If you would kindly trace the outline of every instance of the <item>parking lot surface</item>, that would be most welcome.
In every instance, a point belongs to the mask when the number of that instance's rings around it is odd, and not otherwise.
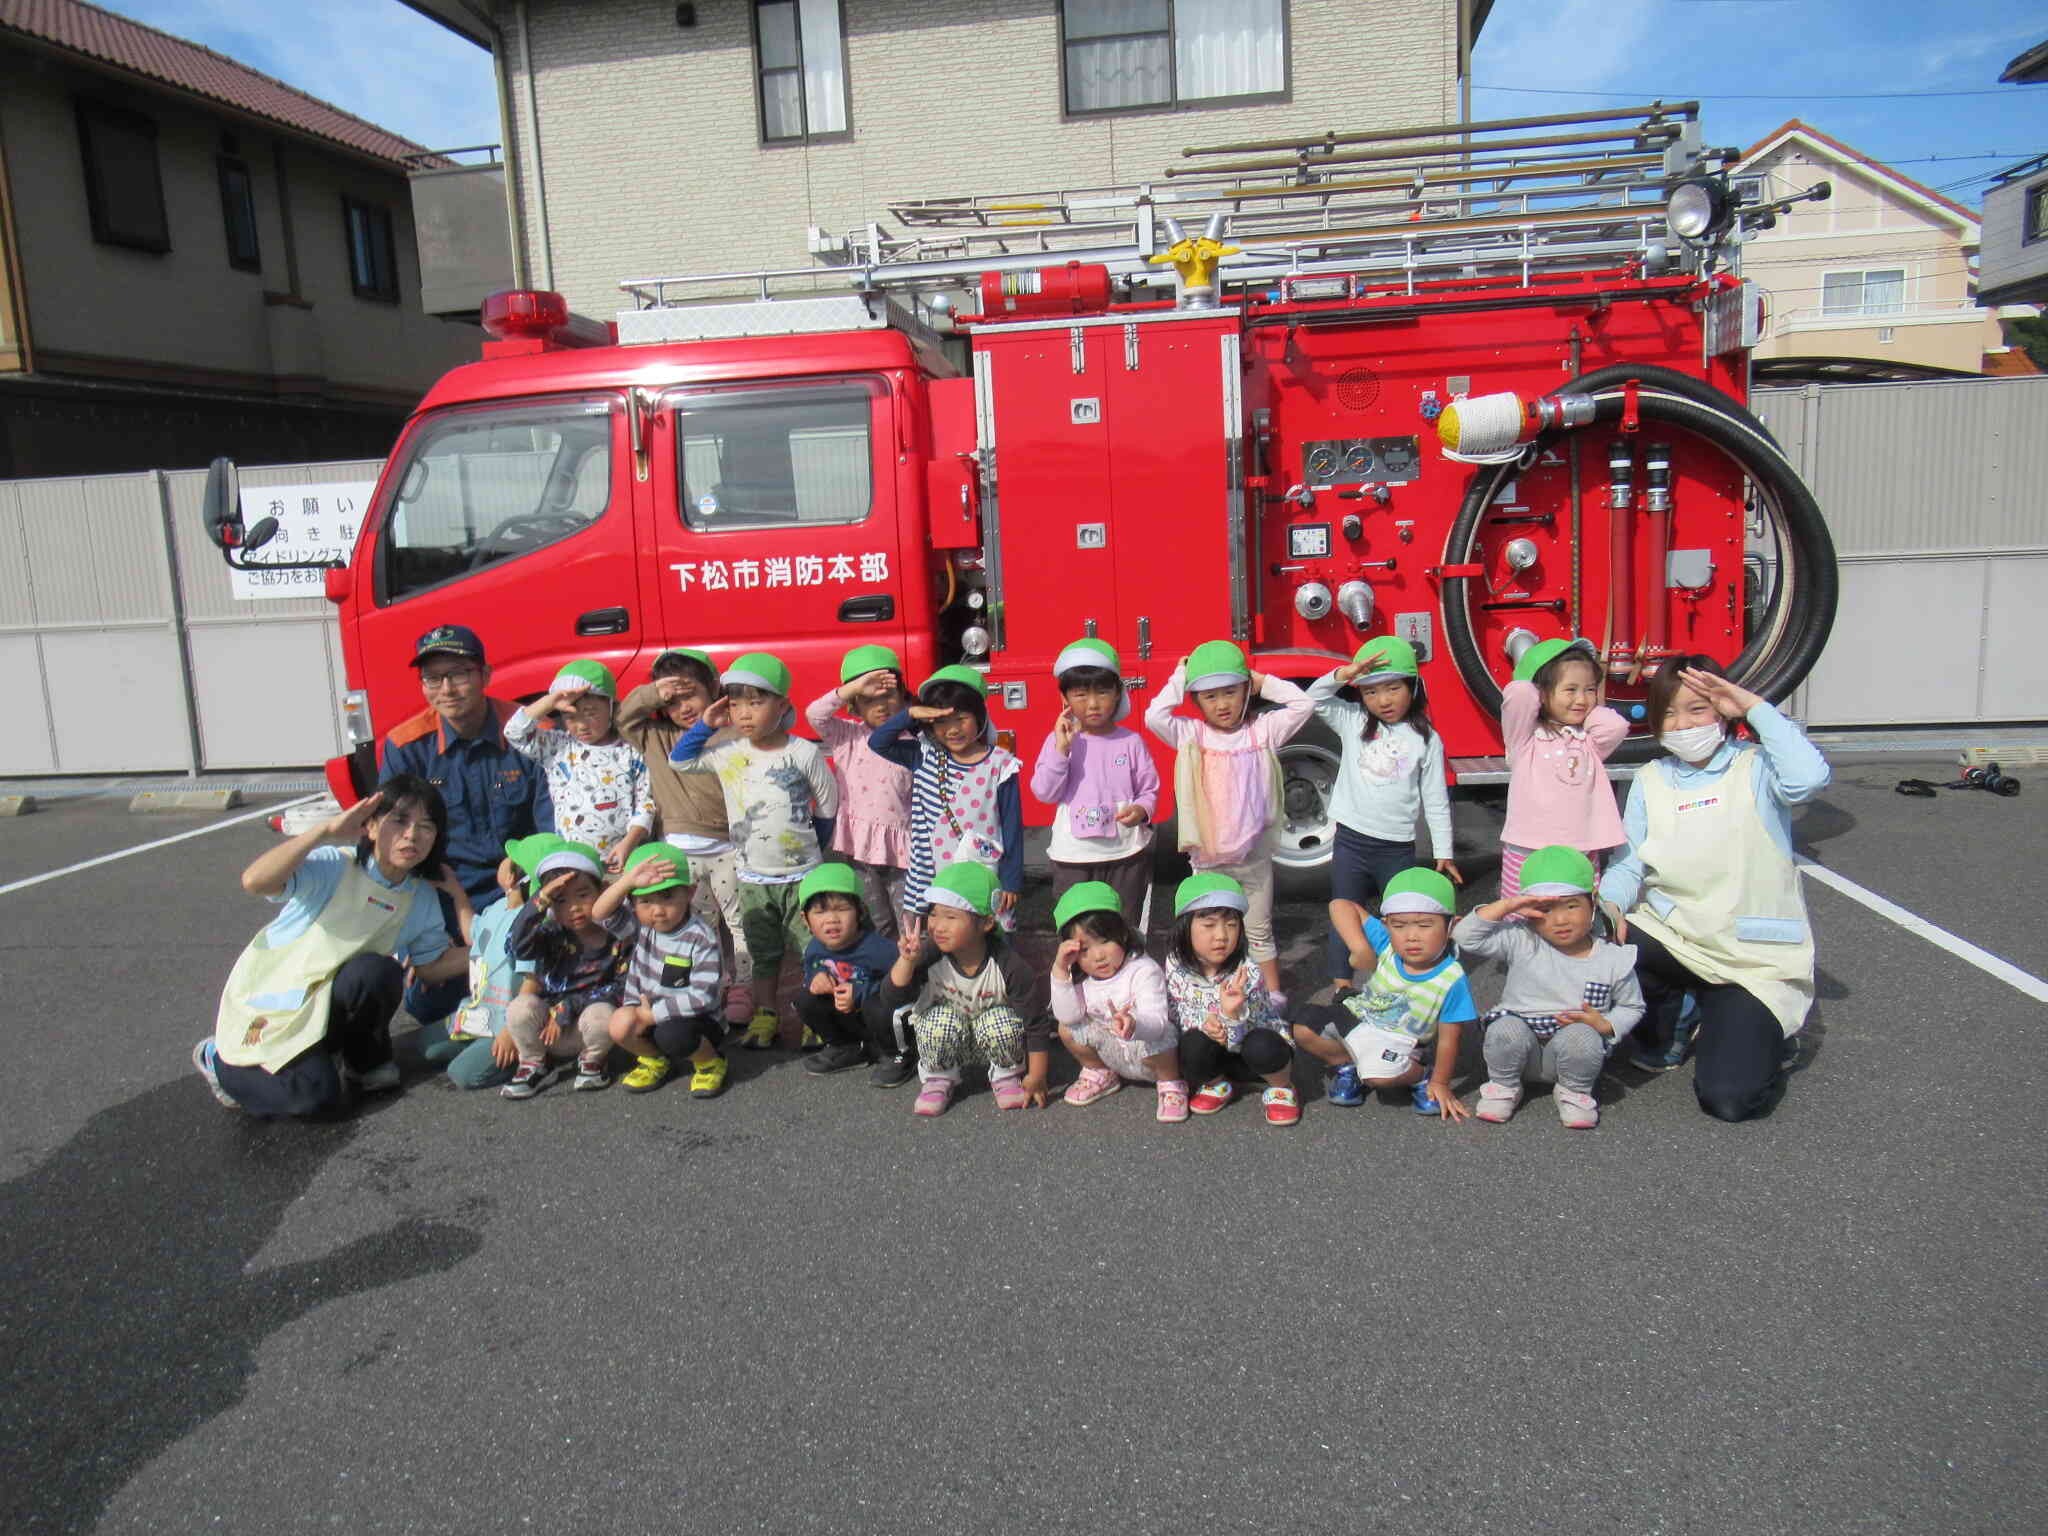
[[[2043,1004],[1835,889],[1810,884],[1821,997],[1782,1104],[1765,1120],[1730,1127],[1695,1110],[1686,1070],[1654,1078],[1618,1065],[1602,1083],[1600,1129],[1568,1136],[1540,1091],[1506,1127],[1436,1124],[1391,1101],[1334,1109],[1305,1068],[1302,1124],[1268,1129],[1251,1099],[1177,1128],[1154,1124],[1149,1093],[1000,1116],[978,1090],[929,1123],[857,1073],[816,1081],[788,1053],[739,1054],[724,1098],[550,1091],[523,1105],[448,1088],[399,1040],[406,1089],[331,1125],[262,1123],[217,1107],[187,1063],[235,954],[267,913],[235,876],[275,835],[254,819],[0,896],[0,1014],[15,1052],[0,1098],[0,1531],[1181,1531],[1188,1529],[1917,1533],[2048,1529],[2038,1455],[2044,1419]],[[2037,872],[2048,852],[2038,793],[1900,798],[1893,782],[1950,766],[1848,763],[1796,831],[1815,861],[2037,977],[2048,973]],[[0,827],[0,885],[223,819],[126,815],[119,801],[78,798]],[[1321,901],[1298,881],[1278,915],[1292,994],[1319,985]],[[1459,804],[1470,900],[1487,895],[1498,812]],[[1043,878],[1028,895],[1025,928],[1046,924]],[[1482,1006],[1499,975],[1475,968]]]

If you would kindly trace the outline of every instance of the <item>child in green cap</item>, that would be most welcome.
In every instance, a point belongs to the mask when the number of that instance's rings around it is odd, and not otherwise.
[[[1608,1056],[1644,1016],[1643,996],[1635,974],[1637,950],[1599,938],[1595,932],[1595,871],[1589,858],[1576,848],[1556,844],[1535,850],[1523,861],[1521,893],[1480,906],[1457,923],[1453,938],[1463,949],[1503,960],[1508,969],[1500,1003],[1485,1016],[1484,1052],[1490,1079],[1480,1089],[1477,1118],[1494,1124],[1508,1121],[1522,1097],[1524,1080],[1555,1083],[1554,1100],[1562,1124],[1569,1129],[1594,1128],[1600,1119],[1594,1088]]]
[[[730,826],[739,849],[742,925],[751,962],[755,1009],[741,1041],[748,1050],[774,1046],[780,1029],[780,972],[786,954],[809,941],[796,891],[805,874],[822,862],[839,804],[839,791],[826,758],[815,742],[789,735],[791,677],[787,666],[771,654],[755,652],[737,656],[720,676],[724,692],[676,742],[669,759],[680,772],[713,774],[724,790]]]
[[[608,1060],[612,1044],[609,1025],[633,938],[631,919],[617,914],[607,923],[594,916],[594,905],[601,892],[602,863],[592,846],[563,839],[537,861],[533,879],[537,889],[516,915],[507,944],[513,957],[532,964],[532,973],[522,978],[520,995],[507,1009],[507,1026],[518,1060],[512,1078],[500,1091],[507,1100],[526,1100],[540,1092],[552,1078],[551,1059],[576,1057],[576,1090],[591,1091],[609,1087]]]
[[[1331,914],[1357,966],[1371,969],[1366,985],[1330,1004],[1302,1007],[1292,1033],[1297,1046],[1335,1071],[1327,1097],[1334,1106],[1357,1106],[1370,1091],[1409,1089],[1415,1111],[1457,1121],[1470,1113],[1450,1089],[1463,1029],[1476,1021],[1476,1007],[1450,935],[1456,893],[1448,878],[1433,869],[1413,868],[1392,878],[1380,903],[1384,920],[1373,918],[1354,903],[1332,900]]]
[[[725,1087],[727,1063],[719,1048],[726,1032],[718,1016],[721,977],[719,944],[707,924],[693,913],[693,888],[687,858],[663,846],[637,849],[624,872],[592,903],[591,916],[611,926],[623,917],[633,930],[632,950],[622,985],[620,1001],[609,1020],[611,1040],[634,1056],[637,1064],[620,1081],[626,1092],[640,1093],[660,1088],[680,1060],[692,1065],[690,1095],[699,1098],[716,1097]]]
[[[880,983],[896,962],[897,945],[874,928],[863,895],[862,878],[854,865],[834,862],[822,865],[807,874],[797,890],[810,937],[803,954],[804,984],[795,1006],[807,1029],[826,1042],[805,1064],[806,1073],[823,1076],[851,1069],[867,1062],[871,1048],[877,1061],[870,1081],[882,1088],[906,1082],[912,1072],[905,1047],[893,1041],[889,1012],[880,1005]]]
[[[1140,936],[1147,930],[1153,873],[1152,826],[1159,797],[1159,776],[1150,751],[1141,737],[1121,724],[1131,708],[1116,651],[1102,640],[1090,637],[1072,641],[1055,660],[1053,671],[1064,705],[1042,746],[1030,780],[1034,797],[1055,807],[1048,848],[1057,896],[1085,881],[1104,881],[1116,889],[1123,909]]]
[[[423,1059],[431,1064],[445,1065],[450,1081],[465,1089],[500,1086],[509,1079],[518,1056],[506,1026],[507,1011],[518,994],[522,979],[533,972],[531,963],[514,958],[509,949],[510,929],[528,894],[527,882],[539,859],[564,841],[553,833],[538,833],[506,843],[497,878],[503,899],[476,914],[463,902],[456,906],[469,957],[470,995],[447,1020],[423,1023],[417,1037]]]
[[[1605,670],[1590,641],[1555,639],[1532,645],[1518,660],[1513,679],[1503,690],[1501,721],[1509,775],[1507,814],[1502,830],[1500,892],[1505,897],[1518,893],[1520,865],[1532,849],[1553,844],[1574,846],[1595,859],[1626,840],[1606,762],[1627,735],[1627,721],[1604,703]]]
[[[805,709],[806,720],[817,734],[841,780],[841,807],[831,845],[860,872],[866,908],[876,931],[893,940],[910,862],[911,775],[903,766],[876,753],[870,744],[871,733],[902,708],[905,692],[898,656],[887,646],[869,644],[851,649],[842,659],[840,684],[812,701]]]
[[[1316,712],[1339,739],[1340,762],[1328,803],[1335,830],[1330,863],[1330,897],[1371,905],[1394,875],[1416,864],[1415,832],[1419,817],[1427,823],[1435,867],[1456,883],[1463,883],[1453,859],[1452,822],[1443,739],[1430,725],[1417,655],[1410,642],[1385,635],[1364,643],[1349,662],[1313,681],[1306,690]],[[1327,948],[1329,975],[1340,988],[1348,988],[1352,973],[1345,944],[1333,928]]]
[[[1285,1127],[1297,1124],[1301,1113],[1292,1081],[1293,1050],[1286,1036],[1286,1022],[1274,1005],[1258,966],[1250,963],[1243,918],[1249,902],[1240,883],[1220,873],[1198,873],[1182,881],[1175,893],[1175,922],[1165,978],[1170,1016],[1178,1033],[1180,1061],[1189,1081],[1201,1084],[1189,1103],[1192,1114],[1219,1113],[1237,1095],[1236,1077],[1264,1079],[1263,1110],[1268,1124]]]
[[[1277,749],[1307,724],[1313,710],[1308,696],[1290,681],[1252,671],[1242,651],[1228,640],[1203,643],[1177,665],[1145,714],[1146,726],[1177,751],[1175,785],[1180,843],[1196,871],[1226,874],[1241,884],[1249,903],[1244,919],[1250,953],[1278,1007],[1285,1007],[1272,929],[1274,828],[1284,814]],[[1190,696],[1200,719],[1181,718],[1174,712]],[[1273,707],[1266,713],[1252,711],[1255,698]]]
[[[556,831],[562,836],[588,842],[597,848],[606,870],[616,874],[631,850],[653,835],[654,811],[647,764],[638,749],[618,735],[614,719],[616,688],[612,673],[600,663],[587,659],[566,663],[541,699],[514,712],[504,725],[505,740],[514,750],[534,760],[544,774],[553,805]],[[541,724],[558,710],[565,715],[565,730],[555,730]]]
[[[1061,941],[1051,964],[1051,1002],[1061,1039],[1083,1068],[1064,1094],[1065,1103],[1082,1108],[1121,1089],[1125,1079],[1154,1083],[1157,1090],[1157,1120],[1167,1123],[1185,1122],[1189,1112],[1187,1085],[1181,1074],[1177,1041],[1168,1012],[1164,975],[1159,965],[1143,952],[1142,938],[1124,920],[1118,892],[1104,881],[1085,881],[1068,888],[1055,906],[1054,921]]]

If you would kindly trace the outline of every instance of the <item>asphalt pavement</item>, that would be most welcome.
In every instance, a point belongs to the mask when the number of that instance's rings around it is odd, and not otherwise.
[[[1925,1533],[2048,1529],[2043,1484],[2043,1005],[1831,889],[1811,886],[1822,994],[1782,1104],[1765,1120],[1729,1127],[1696,1111],[1686,1069],[1656,1079],[1622,1067],[1603,1080],[1600,1129],[1566,1134],[1540,1090],[1507,1127],[1438,1125],[1394,1101],[1333,1109],[1305,1070],[1303,1123],[1272,1130],[1248,1097],[1216,1117],[1164,1128],[1139,1090],[1086,1109],[998,1114],[982,1090],[929,1123],[858,1074],[814,1081],[790,1054],[740,1054],[724,1098],[551,1091],[524,1105],[448,1088],[400,1041],[406,1088],[335,1124],[262,1123],[217,1107],[187,1064],[235,953],[267,913],[235,876],[275,835],[253,820],[0,897],[0,1015],[16,1051],[0,1094],[0,1531],[1123,1532],[1199,1529]],[[2048,849],[2038,795],[1897,797],[1896,778],[1951,769],[1896,760],[1848,766],[1798,825],[1807,852],[1853,880],[2034,973],[2048,974],[2035,873]],[[222,818],[126,815],[119,801],[78,799],[0,826],[0,884]],[[1297,887],[1280,910],[1291,990],[1310,995],[1320,966],[1320,899]],[[1497,812],[1460,803],[1472,899],[1486,893]]]

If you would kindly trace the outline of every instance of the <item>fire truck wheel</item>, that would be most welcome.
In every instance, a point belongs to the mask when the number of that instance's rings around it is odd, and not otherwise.
[[[1283,777],[1283,816],[1274,853],[1274,864],[1284,870],[1320,869],[1329,861],[1336,826],[1330,811],[1330,798],[1341,763],[1339,743],[1332,729],[1320,719],[1313,719],[1278,751]]]

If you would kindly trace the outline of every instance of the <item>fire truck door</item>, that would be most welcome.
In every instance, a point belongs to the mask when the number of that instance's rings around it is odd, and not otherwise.
[[[836,681],[843,651],[864,643],[903,645],[905,552],[901,547],[894,465],[898,401],[881,378],[856,376],[679,389],[663,397],[650,439],[654,557],[649,566],[661,594],[660,644],[708,647],[722,660],[747,650],[770,650],[792,668],[801,705]]]
[[[421,708],[421,694],[410,664],[419,637],[439,625],[463,625],[481,637],[492,668],[491,694],[504,699],[542,694],[563,661],[596,658],[620,675],[636,657],[648,627],[635,560],[634,480],[620,398],[595,395],[458,407],[416,421],[396,451],[380,491],[372,537],[357,558],[367,563],[369,600],[352,603],[376,731],[380,735]]]

